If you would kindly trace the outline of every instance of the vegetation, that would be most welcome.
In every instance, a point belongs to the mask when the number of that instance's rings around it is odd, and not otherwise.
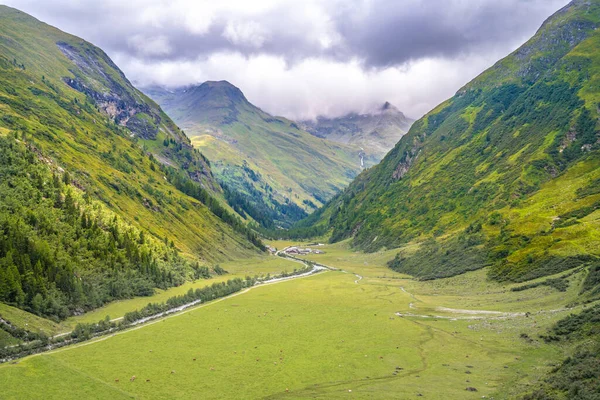
[[[550,330],[549,334],[542,337],[548,341],[565,341],[578,343],[572,355],[568,357],[550,372],[540,388],[522,398],[526,400],[559,399],[577,399],[584,400],[597,398],[600,393],[600,383],[597,378],[600,373],[600,305],[596,305],[578,314],[571,315],[557,322]]]
[[[359,146],[336,143],[318,138],[299,128],[296,123],[279,117],[273,117],[250,103],[239,89],[227,82],[207,82],[199,86],[170,92],[158,89],[148,89],[147,93],[156,100],[185,131],[191,138],[194,145],[210,158],[215,175],[227,188],[225,194],[232,207],[241,215],[246,215],[258,225],[267,229],[287,228],[292,224],[315,210],[348,184],[360,171]]]
[[[76,397],[94,389],[96,398],[127,396],[154,398],[200,394],[207,398],[233,397],[241,390],[250,397],[284,396],[337,398],[350,395],[360,398],[385,397],[415,397],[419,393],[428,398],[515,398],[544,376],[564,355],[559,346],[534,339],[570,312],[543,312],[558,309],[579,296],[580,287],[572,284],[564,294],[539,288],[514,293],[499,283],[487,281],[485,271],[474,271],[452,278],[421,282],[408,279],[386,268],[385,263],[394,253],[376,254],[355,253],[337,245],[321,247],[326,253],[311,255],[311,259],[349,272],[327,272],[301,279],[257,287],[242,295],[200,306],[183,314],[133,330],[121,332],[85,346],[70,348],[20,360],[17,365],[0,365],[0,378],[4,382],[3,395],[8,398],[27,396],[43,386],[49,398],[61,392]],[[475,320],[473,315],[437,310],[441,306],[459,310],[465,308],[514,312],[516,316],[505,318],[484,315]],[[63,391],[64,376],[69,376],[69,391]],[[534,342],[520,338],[525,332]],[[197,381],[203,381],[204,389],[198,389]],[[477,392],[466,392],[467,387],[477,388]],[[397,312],[416,315],[398,317]],[[363,277],[357,285],[355,273]],[[318,337],[307,345],[307,337]],[[535,314],[528,317],[523,314],[528,310]]]
[[[150,303],[140,310],[136,310],[126,313],[123,320],[126,324],[130,324],[142,319],[154,316],[175,308],[198,301],[204,303],[208,301],[223,297],[239,291],[246,287],[251,287],[254,283],[254,279],[243,280],[239,278],[235,278],[226,282],[214,283],[210,286],[208,286],[194,290],[190,289],[186,294],[169,298],[165,303]]]
[[[319,233],[331,228],[331,243],[350,238],[355,248],[372,252],[381,249],[399,248],[411,242],[420,242],[419,250],[408,254],[400,253],[390,266],[398,271],[427,279],[448,276],[491,265],[489,272],[492,278],[505,281],[526,281],[588,264],[600,256],[599,194],[597,184],[600,177],[600,130],[598,124],[599,91],[597,83],[600,61],[596,50],[600,42],[600,3],[576,1],[548,20],[529,42],[464,87],[453,97],[416,122],[380,164],[362,173],[343,193],[331,200],[321,213],[307,222]],[[466,232],[478,226],[478,234]]]
[[[61,175],[53,174],[34,151],[12,138],[0,138],[0,196],[3,200],[0,215],[0,301],[18,306],[35,314],[62,320],[74,312],[96,308],[112,300],[153,294],[155,287],[163,288],[182,284],[188,277],[193,266],[166,240],[162,242],[146,235],[144,231],[127,224],[110,211],[74,186],[67,171]]]
[[[52,28],[19,11],[0,6],[0,35],[5,38],[0,47],[0,231],[0,300],[38,315],[58,320],[93,309],[113,300],[152,295],[155,289],[180,285],[188,279],[208,276],[210,264],[244,256],[252,256],[264,248],[257,236],[226,208],[221,189],[213,177],[207,159],[190,145],[189,140],[153,102],[136,90],[103,52],[90,44]]]

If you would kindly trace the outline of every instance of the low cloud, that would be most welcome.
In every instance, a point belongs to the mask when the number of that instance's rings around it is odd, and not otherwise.
[[[170,87],[200,83],[205,80],[228,80],[240,87],[254,103],[270,112],[294,118],[313,117],[318,114],[333,116],[347,112],[365,110],[387,100],[414,117],[418,117],[451,95],[467,82],[529,38],[547,17],[566,4],[568,0],[401,0],[253,0],[127,0],[5,0],[6,4],[16,7],[66,31],[82,37],[103,48],[133,81],[140,85],[156,84]]]

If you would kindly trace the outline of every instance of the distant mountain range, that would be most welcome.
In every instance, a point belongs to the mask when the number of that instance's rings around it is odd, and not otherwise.
[[[229,203],[241,214],[251,218],[265,227],[285,227],[312,212],[349,184],[361,170],[362,151],[359,145],[338,143],[313,136],[296,123],[285,118],[272,116],[249,102],[240,89],[225,81],[219,81],[173,90],[158,88],[148,88],[143,90],[159,103],[192,140],[193,144],[211,159],[214,174],[225,187],[232,189],[229,193]]]
[[[353,112],[337,118],[331,118],[320,116],[315,120],[308,120],[300,121],[300,126],[313,135],[340,143],[356,145],[361,147],[364,151],[366,156],[377,163],[391,150],[401,137],[407,133],[414,121],[406,116],[389,102],[386,102],[374,112],[361,114]]]

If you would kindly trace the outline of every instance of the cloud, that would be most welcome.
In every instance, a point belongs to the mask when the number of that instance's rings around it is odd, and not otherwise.
[[[283,57],[263,54],[249,57],[236,53],[214,53],[207,58],[178,62],[163,60],[148,63],[142,59],[133,59],[127,56],[117,57],[117,62],[133,76],[137,77],[136,85],[143,86],[162,85],[166,82],[172,87],[210,80],[224,79],[241,88],[249,101],[274,114],[296,119],[312,119],[319,115],[338,116],[352,111],[367,112],[389,101],[409,115],[414,117],[422,115],[453,94],[458,89],[457,82],[465,81],[465,76],[475,76],[495,60],[494,56],[472,56],[465,59],[448,60],[441,58],[428,58],[415,61],[401,67],[389,67],[382,69],[365,69],[361,61],[357,59],[346,62],[316,58],[308,58],[290,65]]]
[[[261,48],[267,38],[267,30],[259,24],[253,21],[243,22],[235,22],[231,21],[227,23],[222,35],[232,43],[232,44],[242,46],[250,46],[256,48]]]
[[[146,56],[155,56],[159,55],[162,56],[170,54],[172,50],[168,38],[164,36],[146,37],[140,34],[136,34],[128,39],[128,44],[136,50],[137,55]]]
[[[253,102],[268,111],[290,117],[311,117],[317,114],[332,115],[350,111],[360,111],[387,100],[414,117],[418,117],[453,93],[487,67],[516,48],[534,33],[546,18],[566,4],[568,0],[294,0],[105,0],[5,0],[6,4],[16,7],[66,31],[82,37],[103,48],[134,82],[167,86],[195,84],[207,80],[227,79],[241,88]]]
[[[454,0],[404,0],[400,2],[375,1],[362,2],[360,9],[349,5],[336,15],[336,22],[339,32],[345,39],[346,48],[345,53],[364,58],[369,65],[376,66],[393,65],[425,57],[440,57],[451,58],[463,55],[505,48],[522,42],[532,35],[545,18],[565,4],[567,0],[478,0],[474,1]]]

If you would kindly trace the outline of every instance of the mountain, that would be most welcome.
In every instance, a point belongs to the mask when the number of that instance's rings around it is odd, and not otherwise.
[[[15,9],[0,5],[0,234],[0,300],[42,315],[58,318],[97,307],[113,299],[150,294],[156,288],[178,285],[217,262],[257,254],[263,244],[224,206],[224,193],[213,176],[207,160],[163,111],[129,82],[125,76],[103,51],[79,38],[67,34]]]
[[[237,211],[250,217],[265,227],[286,226],[313,211],[346,186],[361,171],[359,146],[334,143],[314,136],[301,129],[296,123],[280,117],[274,117],[250,103],[238,88],[225,81],[219,81],[170,91],[159,88],[145,89],[185,131],[196,147],[210,158],[215,175],[225,186],[228,199]],[[235,194],[229,193],[228,188],[233,189]]]
[[[409,129],[414,122],[389,102],[386,102],[374,112],[361,114],[355,113],[350,113],[341,117],[331,118],[320,116],[315,120],[308,120],[299,122],[304,130],[318,137],[341,143],[357,145],[364,149],[365,157],[372,160],[374,164],[378,163]]]
[[[600,256],[600,146],[599,142],[600,82],[600,1],[576,0],[552,16],[527,43],[459,90],[456,94],[416,122],[379,165],[364,172],[341,194],[294,229],[297,235],[321,233],[331,230],[331,242],[351,238],[354,247],[370,251],[386,248],[400,248],[398,255],[390,265],[393,269],[425,279],[452,275],[490,265],[489,276],[499,280],[522,281],[585,265]]]

